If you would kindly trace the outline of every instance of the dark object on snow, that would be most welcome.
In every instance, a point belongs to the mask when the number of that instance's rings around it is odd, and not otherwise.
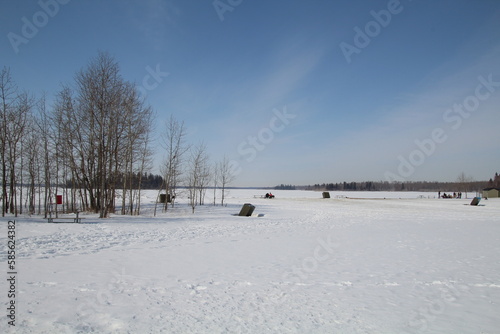
[[[475,206],[477,206],[479,203],[481,199],[480,197],[473,197],[475,198],[471,201],[470,205]]]
[[[255,208],[256,207],[249,203],[245,203],[240,211],[239,216],[251,216]]]
[[[323,198],[330,198],[330,193],[328,192],[323,192],[322,194]]]
[[[175,198],[175,196],[170,197],[172,196],[169,194],[160,194],[160,203],[164,203],[166,202],[171,203],[173,198]]]
[[[482,197],[485,198],[496,198],[500,197],[500,187],[495,188],[491,187],[483,189],[482,193]]]
[[[166,196],[167,198],[166,194],[160,194],[160,203],[165,203],[166,201]]]

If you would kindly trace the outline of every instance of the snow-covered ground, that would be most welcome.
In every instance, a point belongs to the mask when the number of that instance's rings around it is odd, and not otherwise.
[[[9,326],[7,316],[9,281],[7,262],[8,218],[0,219],[1,270],[0,291],[3,314],[0,323],[0,333],[310,333],[500,333],[500,199],[483,200],[480,206],[470,206],[471,194],[468,199],[436,199],[434,193],[331,192],[332,199],[321,199],[321,192],[293,191],[275,191],[276,198],[271,200],[252,197],[264,194],[264,190],[231,190],[225,207],[207,205],[198,207],[192,215],[185,199],[180,198],[174,210],[151,217],[155,192],[145,192],[143,216],[137,217],[117,216],[102,220],[87,214],[83,224],[49,224],[41,218],[20,217],[16,219],[16,327]],[[253,203],[256,207],[253,217],[236,217],[243,203]]]

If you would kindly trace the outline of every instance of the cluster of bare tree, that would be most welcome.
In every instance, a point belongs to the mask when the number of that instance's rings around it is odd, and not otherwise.
[[[20,93],[12,80],[9,69],[4,68],[0,75],[1,127],[2,205],[2,213],[21,213],[25,206],[31,214],[36,212],[35,198],[38,198],[38,211],[47,214],[55,200],[55,194],[63,193],[65,199],[64,204],[66,210],[75,210],[77,205],[82,210],[96,212],[103,218],[115,210],[117,194],[115,187],[117,176],[123,177],[122,213],[138,213],[140,209],[140,189],[133,189],[127,176],[132,177],[134,173],[141,175],[149,167],[151,154],[149,147],[152,128],[152,109],[144,103],[133,84],[124,80],[120,75],[118,63],[105,53],[101,53],[85,68],[76,74],[74,85],[64,87],[59,91],[51,108],[47,108],[45,97],[36,100],[25,93]],[[69,180],[72,188],[61,187]],[[16,203],[17,200],[26,201],[26,205]],[[24,188],[28,189],[25,198],[22,193]]]
[[[208,187],[212,185],[214,192],[213,204],[215,205],[217,198],[216,193],[219,188],[221,192],[221,205],[224,205],[225,196],[227,187],[234,179],[234,175],[231,170],[229,160],[225,157],[219,162],[215,163],[211,163],[207,152],[207,147],[202,143],[194,146],[186,143],[186,130],[183,122],[176,120],[172,115],[166,123],[162,138],[162,145],[166,156],[161,168],[161,172],[163,177],[163,184],[159,192],[164,192],[171,201],[165,201],[163,208],[164,211],[168,210],[169,204],[173,206],[180,186],[187,190],[190,205],[193,213],[197,205],[203,205]]]
[[[30,118],[30,111],[34,103],[27,93],[19,91],[12,80],[8,69],[3,69],[0,73],[0,91],[1,113],[0,126],[1,130],[0,143],[0,151],[1,173],[2,191],[1,195],[2,207],[2,217],[8,212],[12,212],[17,214],[18,200],[22,201],[23,197],[22,191],[17,197],[16,181],[25,175],[18,172],[18,164],[26,164],[32,166],[32,161],[21,158],[27,154],[25,142],[38,140],[32,136],[24,140],[24,135],[29,127],[34,126],[35,121]],[[29,204],[34,207],[34,202]]]
[[[63,87],[56,95],[53,104],[48,108],[45,96],[36,99],[18,89],[12,78],[8,68],[3,68],[0,73],[0,147],[2,216],[9,212],[17,216],[27,210],[28,214],[48,214],[56,201],[56,194],[65,197],[61,208],[66,211],[82,210],[98,213],[101,218],[115,212],[119,206],[122,214],[139,214],[141,206],[141,179],[152,167],[152,139],[153,115],[152,108],[147,105],[134,84],[123,79],[117,62],[107,54],[101,52],[89,62],[88,66],[76,73],[74,83]],[[194,213],[196,205],[203,204],[207,188],[212,181],[215,188],[222,187],[222,205],[226,187],[233,179],[227,158],[216,164],[210,164],[206,147],[202,144],[195,146],[187,145],[184,124],[171,117],[165,127],[163,142],[166,158],[161,168],[163,179],[162,189],[174,199],[180,186],[188,189],[190,204]],[[167,200],[163,209],[167,210],[169,204]]]

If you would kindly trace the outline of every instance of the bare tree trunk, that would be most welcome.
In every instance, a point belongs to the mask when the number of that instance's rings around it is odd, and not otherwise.
[[[20,173],[19,184],[19,214],[23,215],[23,189],[24,185],[23,181],[24,167],[24,158],[23,160],[24,154],[24,138],[25,134],[23,134],[23,136],[20,141],[20,165],[19,169]]]
[[[28,115],[31,109],[31,102],[26,93],[17,95],[15,107],[9,118],[9,122],[7,128],[7,133],[3,134],[7,137],[8,158],[10,163],[10,204],[9,202],[10,212],[13,213],[17,217],[19,212],[17,190],[17,174],[22,175],[22,166],[17,165],[20,155],[18,152],[24,136],[27,122]]]
[[[0,98],[1,106],[0,113],[1,111],[0,125],[1,129],[0,142],[0,154],[2,191],[1,195],[2,205],[2,216],[3,218],[9,209],[9,195],[7,186],[9,177],[8,172],[8,166],[10,163],[7,148],[8,148],[9,134],[8,135],[9,127],[9,123],[16,99],[17,89],[10,75],[10,69],[4,67],[0,72]]]
[[[221,186],[221,204],[223,207],[226,193],[226,189],[229,184],[234,181],[235,175],[234,175],[232,170],[231,169],[230,161],[228,160],[226,156],[224,156],[223,160],[219,163],[219,167],[218,168]]]
[[[184,124],[183,122],[179,122],[171,115],[165,126],[165,132],[162,137],[163,141],[162,144],[166,152],[166,160],[161,170],[163,175],[166,195],[167,197],[171,194],[171,198],[175,196],[177,184],[177,181],[181,174],[183,159],[184,155],[189,148],[185,143],[185,136],[186,136]],[[168,199],[164,205],[164,210],[168,210]]]
[[[44,186],[44,217],[47,218],[49,213],[52,209],[51,200],[52,196],[51,191],[51,184],[52,180],[51,175],[51,163],[49,147],[49,130],[48,119],[45,108],[45,101],[41,101],[39,105],[40,119],[39,125],[41,133],[43,146]]]
[[[140,160],[140,166],[139,171],[140,177],[138,181],[138,192],[136,210],[135,214],[138,215],[140,214],[141,204],[141,200],[142,178],[143,174],[150,168],[151,164],[151,158],[152,153],[149,149],[149,135],[151,131],[152,125],[152,119],[150,116],[146,123],[147,129],[142,145]]]
[[[206,172],[208,164],[208,156],[206,151],[206,147],[204,144],[200,144],[192,150],[191,155],[188,180],[188,187],[190,198],[190,203],[193,214],[198,203],[198,192],[200,195],[202,194],[204,179],[206,179]]]
[[[218,187],[219,177],[219,172],[218,163],[214,163],[213,168],[213,176],[212,174],[214,184],[213,189],[213,206],[216,206],[216,192]]]
[[[157,207],[158,201],[160,197],[161,192],[164,186],[164,185],[163,181],[158,191],[158,192],[155,203],[153,216],[156,217]]]

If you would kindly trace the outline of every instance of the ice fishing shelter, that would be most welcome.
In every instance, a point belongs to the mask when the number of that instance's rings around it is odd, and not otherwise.
[[[251,216],[255,208],[255,206],[249,203],[245,203],[240,211],[239,216],[247,216],[247,217]]]
[[[489,187],[491,188],[487,188],[483,189],[482,197],[485,198],[496,198],[500,197],[500,188],[495,188]]]

